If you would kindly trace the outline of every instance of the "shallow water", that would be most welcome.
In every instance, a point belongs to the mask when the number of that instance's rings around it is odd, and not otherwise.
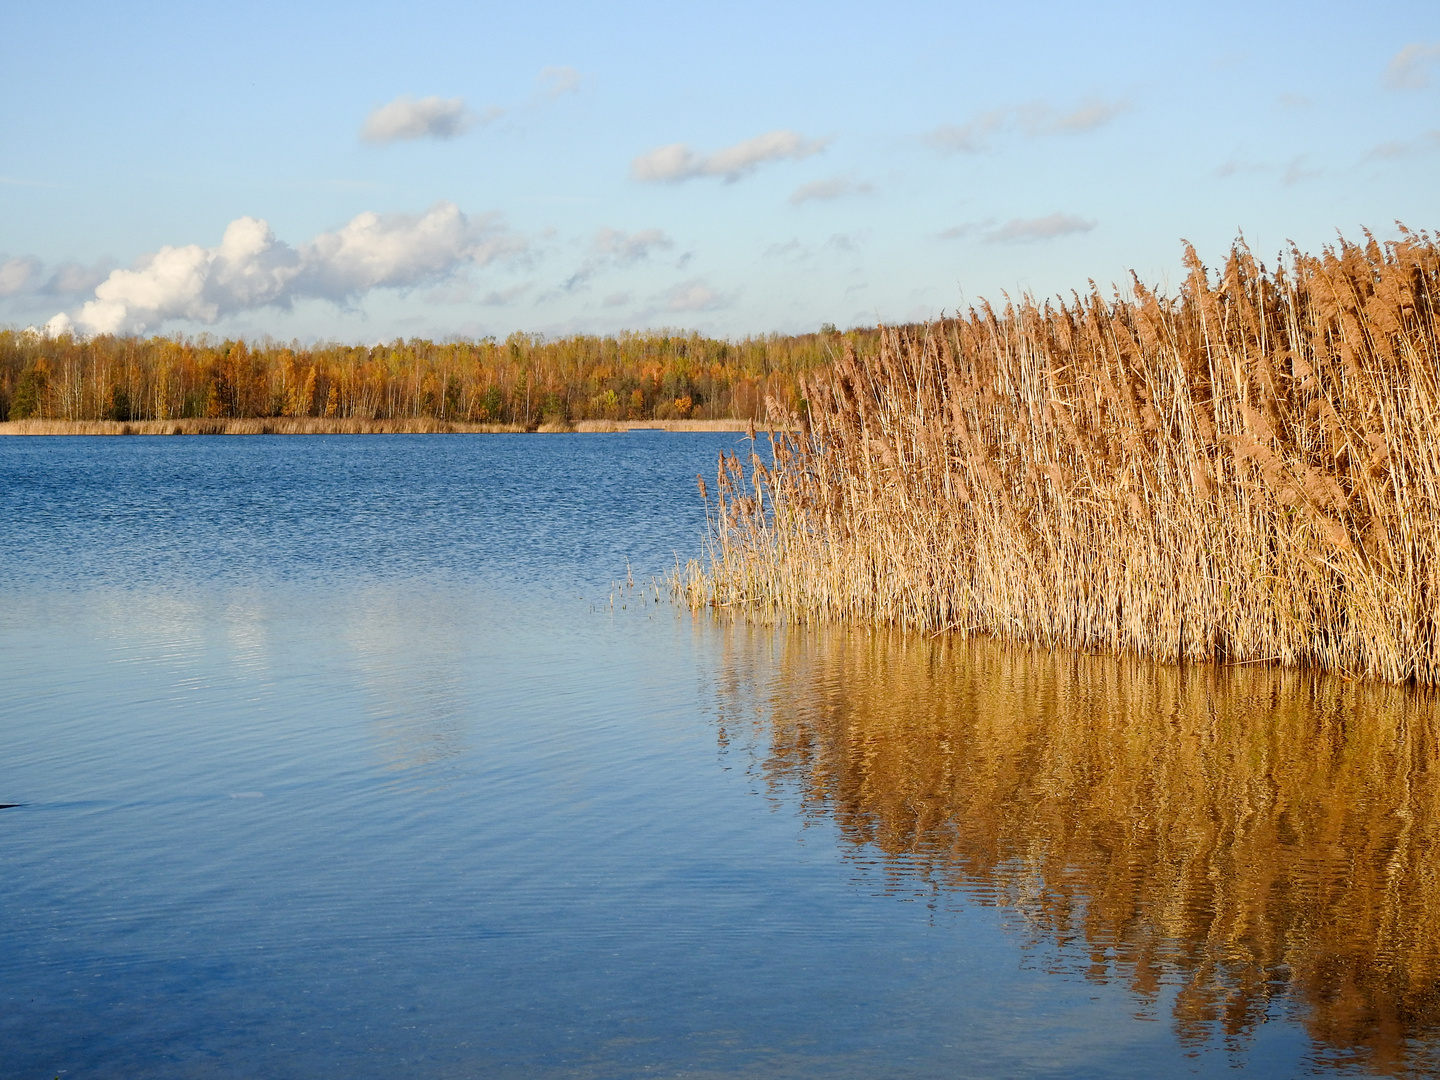
[[[7,1077],[755,1076],[1040,1077],[1399,1075],[1433,1073],[1440,1040],[1440,768],[1433,706],[1409,693],[1264,671],[1180,669],[831,628],[783,631],[694,619],[623,581],[628,559],[638,586],[699,546],[703,515],[693,480],[735,436],[641,434],[585,436],[16,439],[0,442],[0,801],[24,804],[0,812],[0,1073]]]

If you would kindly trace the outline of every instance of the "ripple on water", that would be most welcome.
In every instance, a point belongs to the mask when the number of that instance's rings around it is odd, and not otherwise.
[[[1270,672],[1188,670],[858,631],[779,629],[695,620],[664,605],[607,602],[628,558],[641,579],[700,546],[694,479],[734,437],[651,436],[65,441],[0,443],[0,798],[7,904],[0,930],[0,1057],[16,1075],[205,1076],[535,1075],[1054,1076],[1424,1074],[1436,1064],[1438,766],[1432,705],[1406,692]]]

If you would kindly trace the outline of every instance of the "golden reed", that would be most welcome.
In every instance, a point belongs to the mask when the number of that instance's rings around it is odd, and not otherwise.
[[[773,463],[723,459],[712,505],[709,564],[692,563],[674,582],[693,606],[744,607],[773,618],[847,617],[933,631],[981,631],[1035,643],[1184,660],[1311,666],[1356,675],[1433,684],[1440,678],[1440,373],[1440,251],[1431,235],[1404,230],[1398,243],[1342,243],[1316,257],[1296,252],[1269,271],[1238,243],[1220,273],[1211,275],[1187,246],[1188,277],[1174,298],[1132,283],[1133,297],[1090,295],[1041,305],[1030,298],[921,327],[887,330],[876,356],[859,358],[848,348],[827,372],[806,379],[799,435],[775,442]]]

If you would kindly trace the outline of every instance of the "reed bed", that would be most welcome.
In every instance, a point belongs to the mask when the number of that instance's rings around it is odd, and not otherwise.
[[[1440,675],[1440,333],[1436,312],[1440,251],[1431,235],[1403,230],[1399,242],[1340,243],[1316,256],[1294,250],[1269,270],[1240,242],[1214,274],[1186,247],[1187,277],[1175,296],[1159,295],[1135,279],[1127,295],[1099,293],[1042,303],[1029,298],[921,327],[887,330],[872,357],[845,350],[829,370],[804,378],[797,434],[774,439],[772,459],[722,457],[710,506],[709,556],[676,574],[675,587],[690,603],[794,620],[850,618],[929,631],[985,632],[1033,643],[1188,661],[1308,666],[1388,680],[1435,684]]]

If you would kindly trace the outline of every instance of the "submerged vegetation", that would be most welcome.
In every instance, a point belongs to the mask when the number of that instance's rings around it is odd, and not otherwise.
[[[1176,296],[1159,295],[1135,281],[1128,295],[1092,293],[1042,305],[1031,299],[918,328],[887,330],[873,354],[848,348],[833,369],[804,376],[799,435],[778,441],[772,463],[724,458],[714,494],[709,562],[692,563],[677,585],[691,602],[797,619],[848,617],[932,631],[987,632],[1035,643],[1190,660],[1311,666],[1396,681],[1440,682],[1440,249],[1429,234],[1405,232],[1397,243],[1343,243],[1314,257],[1296,251],[1269,270],[1238,244],[1217,275],[1187,249],[1188,276]]]
[[[762,419],[767,398],[798,407],[798,376],[835,356],[842,336],[829,330],[818,334],[760,337],[731,342],[672,332],[629,333],[611,337],[575,336],[555,340],[515,333],[504,341],[455,342],[403,341],[373,347],[200,339],[101,337],[47,339],[32,333],[0,331],[0,420],[135,421],[306,418],[372,422],[425,419],[462,424],[496,424],[529,429],[591,421]],[[864,352],[875,346],[877,331],[849,331],[843,338]]]

